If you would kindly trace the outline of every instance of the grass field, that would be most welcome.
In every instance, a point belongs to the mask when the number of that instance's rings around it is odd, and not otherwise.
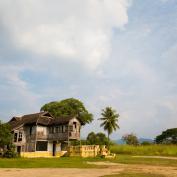
[[[95,158],[68,157],[54,158],[18,158],[10,159],[0,158],[0,173],[3,177],[4,174],[7,177],[17,177],[25,175],[26,176],[33,176],[39,173],[37,176],[40,177],[49,177],[49,176],[53,177],[57,175],[62,173],[63,177],[67,177],[73,174],[78,177],[82,177],[85,175],[88,177],[90,176],[87,174],[91,174],[96,177],[100,176],[109,177],[177,177],[177,159],[162,159],[154,158],[134,157],[130,155],[117,155],[115,159],[104,159],[99,157]],[[115,174],[108,176],[103,176],[107,174]],[[53,173],[50,171],[54,171]]]
[[[148,155],[165,156],[176,156],[177,158],[177,145],[143,145],[138,146],[122,145],[115,145],[111,146],[111,152],[113,153],[120,154],[137,155]]]
[[[99,157],[97,158],[88,158],[72,157],[52,158],[25,158],[7,159],[1,158],[0,161],[0,168],[103,168],[103,166],[96,166],[91,164],[87,164],[87,162],[91,162],[110,161],[115,163],[130,164],[142,164],[151,165],[172,166],[177,167],[177,160],[173,159],[157,159],[153,158],[151,159],[140,157],[136,157],[136,158],[129,155],[118,155],[115,159],[109,160],[111,159],[104,159]]]

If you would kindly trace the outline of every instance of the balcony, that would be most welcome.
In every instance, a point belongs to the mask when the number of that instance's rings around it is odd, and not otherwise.
[[[60,133],[62,132],[58,133],[51,133],[47,135],[46,135],[42,132],[37,132],[36,138],[33,136],[34,139],[41,140],[55,140],[64,141],[68,140],[68,135],[69,137],[69,139],[78,139],[76,140],[80,139],[80,132],[76,132],[70,131],[71,132],[66,132]]]

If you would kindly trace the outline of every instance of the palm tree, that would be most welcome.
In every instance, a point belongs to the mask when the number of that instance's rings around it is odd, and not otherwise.
[[[106,132],[107,130],[108,138],[108,149],[109,147],[109,137],[112,132],[119,128],[118,121],[118,119],[120,115],[117,112],[116,114],[116,110],[113,110],[112,107],[107,107],[104,109],[102,109],[102,114],[101,112],[102,117],[98,119],[102,121],[103,121],[100,126],[103,127]]]

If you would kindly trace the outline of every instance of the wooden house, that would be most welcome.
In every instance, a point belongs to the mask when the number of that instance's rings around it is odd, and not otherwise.
[[[16,150],[21,156],[26,157],[42,157],[61,156],[62,152],[66,150],[66,148],[71,140],[79,140],[80,138],[80,131],[82,123],[81,121],[74,116],[73,116],[54,118],[50,113],[46,112],[42,112],[38,113],[32,114],[21,116],[23,117],[13,117],[9,122],[10,125],[12,129],[13,137],[13,144],[16,146]]]

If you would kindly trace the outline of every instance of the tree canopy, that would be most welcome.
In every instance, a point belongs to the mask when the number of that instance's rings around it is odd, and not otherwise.
[[[139,143],[137,136],[135,134],[131,133],[131,134],[124,135],[122,138],[122,140],[126,142],[126,144],[131,145],[138,145]]]
[[[2,123],[0,120],[0,147],[4,149],[5,146],[9,146],[11,144],[12,138],[10,127],[8,124]]]
[[[68,98],[70,99],[66,99],[59,101],[51,102],[46,104],[41,107],[41,111],[47,111],[52,115],[55,117],[67,116],[74,115],[72,116],[77,116],[78,120],[79,118],[83,124],[86,124],[92,122],[93,118],[93,115],[90,113],[88,111],[85,107],[83,103],[80,100],[72,98]]]
[[[86,140],[87,142],[87,144],[92,145],[107,145],[108,143],[108,139],[104,133],[100,132],[96,134],[94,132],[90,132],[92,133],[89,133]]]
[[[159,135],[155,138],[155,142],[158,144],[177,144],[177,128],[171,128],[173,129],[168,129],[165,131],[163,131],[161,135]]]

